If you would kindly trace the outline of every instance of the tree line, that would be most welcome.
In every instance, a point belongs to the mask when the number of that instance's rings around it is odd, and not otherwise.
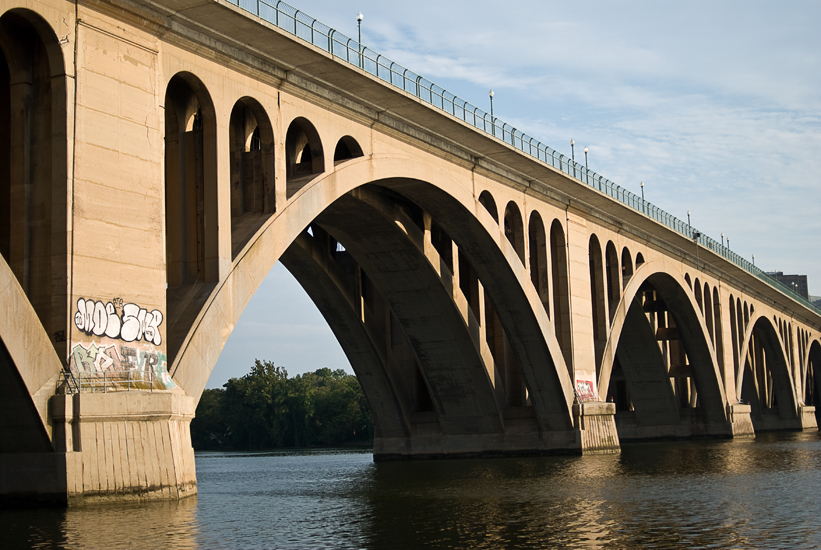
[[[373,439],[373,425],[368,405],[357,378],[340,369],[333,371],[327,368],[289,378],[286,370],[270,361],[257,360],[249,373],[241,378],[232,378],[220,389],[208,389],[204,391],[191,424],[192,443],[195,450],[259,450],[288,447],[333,446],[371,443]]]

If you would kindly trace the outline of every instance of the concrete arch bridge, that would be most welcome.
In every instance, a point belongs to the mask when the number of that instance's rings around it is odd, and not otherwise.
[[[221,350],[257,287],[277,260],[285,265],[317,304],[351,362],[374,412],[375,459],[564,452],[616,452],[623,439],[694,436],[747,437],[760,430],[815,429],[821,358],[821,313],[705,236],[511,128],[285,5],[254,4],[253,13],[224,0],[112,0],[88,2],[0,0],[0,341],[0,378],[6,391],[0,417],[0,491],[6,499],[44,499],[63,503],[114,498],[178,498],[197,491],[188,423]]]

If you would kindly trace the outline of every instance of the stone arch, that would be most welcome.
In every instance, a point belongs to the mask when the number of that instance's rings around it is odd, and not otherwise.
[[[542,219],[539,213],[535,210],[531,213],[528,226],[529,246],[529,267],[532,282],[539,295],[541,301],[549,317],[550,309],[550,298],[547,244],[545,229]]]
[[[363,150],[357,141],[353,137],[345,135],[337,143],[334,153],[334,164],[337,165],[339,163],[364,156]]]
[[[713,297],[712,301],[713,305],[713,323],[715,335],[714,345],[719,366],[722,376],[724,380],[725,368],[724,346],[723,333],[723,325],[722,320],[720,296],[718,287],[713,287]]]
[[[492,218],[498,223],[498,212],[495,201],[492,195],[489,191],[485,190],[486,191],[482,191],[479,197],[479,203],[483,205]]]
[[[702,288],[698,277],[696,277],[693,284],[693,289],[695,297],[699,310],[703,313],[704,309],[703,302]]]
[[[621,296],[620,266],[617,252],[615,246],[612,241],[608,241],[605,251],[605,267],[608,305],[609,319],[611,324]]]
[[[474,268],[490,301],[506,329],[511,331],[511,344],[525,376],[539,423],[552,429],[569,430],[572,426],[570,409],[573,399],[573,387],[552,327],[527,272],[507,239],[503,238],[495,220],[472,194],[454,181],[448,172],[437,172],[403,158],[382,158],[363,162],[347,163],[334,172],[312,180],[297,197],[300,206],[284,209],[264,224],[262,230],[255,235],[253,245],[244,249],[225,278],[211,294],[199,317],[198,327],[224,327],[219,336],[197,328],[190,330],[170,370],[175,380],[190,395],[198,399],[222,347],[258,284],[267,272],[290,245],[334,200],[365,184],[374,184],[406,197],[428,212],[459,246],[460,262],[463,255]]]
[[[638,269],[641,265],[645,263],[645,261],[644,257],[640,251],[636,256],[636,269]]]
[[[27,9],[12,9],[0,15],[0,251],[35,311],[47,334],[54,335],[66,331],[68,292],[66,240],[69,213],[66,206],[67,186],[67,78],[62,49],[54,30],[41,16]],[[67,338],[53,338],[53,345],[61,358],[68,356]]]
[[[715,345],[714,320],[714,314],[712,301],[712,297],[708,283],[704,282],[703,296],[704,306],[704,316],[711,342]]]
[[[303,117],[297,117],[290,124],[287,131],[285,140],[286,174],[287,185],[286,196],[289,199],[307,184],[311,180],[325,171],[324,151],[321,139],[314,125],[307,119]]]
[[[189,72],[179,72],[169,80],[165,95],[165,185],[166,268],[167,282],[166,298],[168,357],[173,357],[210,291],[219,279],[217,180],[217,125],[215,109],[208,90],[199,78]]]
[[[553,314],[552,318],[557,338],[561,347],[565,362],[569,369],[572,368],[572,341],[570,313],[570,303],[569,268],[564,230],[559,220],[554,220],[550,230],[551,258],[553,293]]]
[[[275,175],[274,156],[275,145],[273,129],[269,118],[263,107],[254,98],[244,97],[236,102],[231,112],[229,128],[229,137],[231,184],[231,230],[232,258],[234,258],[267,218],[276,211]]]
[[[629,281],[633,274],[633,265],[631,255],[629,249],[625,246],[622,251],[621,262],[622,282],[622,286],[626,287]]]
[[[692,290],[692,284],[691,279],[689,273],[688,273],[686,274],[685,275],[685,280],[689,288],[690,287]]]
[[[752,407],[751,417],[756,431],[769,429],[801,426],[792,424],[798,422],[798,403],[787,354],[775,323],[764,315],[753,314],[745,333],[741,356],[742,366],[737,380],[736,395],[739,401],[748,402]]]
[[[817,421],[821,421],[821,339],[817,338],[809,341],[806,347],[805,357],[802,363],[802,368],[804,372],[804,391],[803,400],[806,405],[815,406],[815,413]]]
[[[675,335],[681,341],[689,361],[687,365],[671,365],[671,376],[676,369],[687,368],[697,389],[698,400],[703,416],[705,433],[724,434],[731,430],[725,406],[726,400],[714,350],[710,344],[706,326],[682,274],[666,261],[648,261],[627,286],[614,318],[602,362],[599,394],[609,396],[611,375],[617,363],[633,363],[622,365],[626,374],[631,370],[638,393],[632,397],[635,401],[642,400],[651,405],[643,411],[641,421],[648,425],[682,422],[674,400],[667,373],[661,370],[663,357],[656,342],[657,335],[653,333],[644,310],[653,310],[662,304],[675,322]],[[652,301],[638,299],[640,294],[653,297]],[[641,407],[636,402],[636,411]],[[617,356],[623,354],[623,360]]]
[[[522,217],[519,209],[514,201],[509,201],[505,209],[504,218],[504,232],[506,237],[513,247],[523,264],[525,261],[525,257],[524,234]]]
[[[592,234],[589,241],[589,262],[591,290],[592,315],[595,357],[598,375],[601,367],[601,360],[606,344],[609,324],[606,310],[607,304],[605,277],[601,246],[596,235]]]

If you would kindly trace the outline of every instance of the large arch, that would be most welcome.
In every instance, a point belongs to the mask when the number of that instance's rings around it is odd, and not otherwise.
[[[599,395],[609,395],[609,385],[614,366],[627,361],[634,364],[621,365],[629,384],[640,390],[632,396],[638,399],[642,398],[650,400],[643,405],[635,401],[636,412],[641,406],[651,408],[637,416],[637,421],[657,424],[676,419],[673,406],[669,400],[672,390],[664,372],[659,370],[662,356],[652,329],[645,315],[645,308],[652,312],[661,303],[675,322],[675,328],[663,330],[665,334],[671,335],[682,343],[688,359],[688,365],[672,365],[670,376],[674,375],[673,367],[687,368],[697,389],[698,403],[703,416],[702,426],[695,428],[706,434],[728,434],[731,428],[727,413],[725,395],[714,349],[697,304],[681,272],[672,264],[663,260],[653,260],[642,265],[629,282],[615,312],[609,338],[603,356],[599,386]],[[655,299],[644,304],[638,300],[639,294],[652,292]],[[666,435],[696,435],[685,430]],[[652,419],[653,406],[659,412],[659,418]],[[676,422],[685,423],[687,419],[681,418]]]
[[[540,300],[519,257],[491,216],[469,191],[445,173],[431,173],[430,167],[422,167],[403,158],[361,158],[347,161],[335,171],[311,181],[299,195],[300,207],[286,209],[267,222],[237,259],[226,279],[212,292],[172,366],[172,376],[188,393],[198,399],[230,330],[264,276],[304,228],[320,217],[332,197],[342,197],[353,189],[369,183],[374,183],[395,191],[420,205],[459,243],[459,250],[474,267],[504,326],[514,331],[511,342],[534,399],[542,399],[533,406],[541,412],[540,424],[553,430],[569,430],[572,426],[570,408],[573,398],[573,388],[551,326]],[[214,333],[215,327],[220,327],[217,340]]]
[[[752,408],[751,417],[756,431],[762,430],[800,427],[798,400],[786,350],[777,328],[773,321],[764,314],[752,312],[744,336],[739,373],[736,383],[736,395],[739,401],[748,402]]]
[[[807,405],[815,407],[815,412],[817,423],[821,418],[821,339],[816,338],[807,342],[806,351],[802,359],[802,364],[804,383],[804,397],[803,401]]]

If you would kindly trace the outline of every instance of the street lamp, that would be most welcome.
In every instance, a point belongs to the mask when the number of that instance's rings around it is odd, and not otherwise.
[[[728,235],[727,240],[727,248],[730,249],[730,239]]]
[[[495,135],[495,124],[494,119],[493,100],[495,93],[493,89],[490,89],[489,93],[490,103],[491,124],[492,126],[492,135],[496,136]]]
[[[643,180],[640,184],[641,189],[642,203],[643,210],[646,214],[645,200],[644,189],[644,185]]]
[[[573,162],[575,162],[574,147],[575,143],[573,139],[570,140],[571,148],[571,157]]]
[[[721,236],[722,249],[724,246],[724,235],[722,231]]]
[[[584,148],[585,160],[585,167],[587,171],[588,169],[588,148],[586,147]]]
[[[358,25],[358,41],[360,56],[359,54],[360,60],[360,68],[364,67],[363,66],[363,59],[362,38],[361,27],[364,17],[360,10],[360,12],[358,12],[356,17]]]
[[[755,256],[756,255],[752,254],[752,263],[754,267],[755,265]]]

